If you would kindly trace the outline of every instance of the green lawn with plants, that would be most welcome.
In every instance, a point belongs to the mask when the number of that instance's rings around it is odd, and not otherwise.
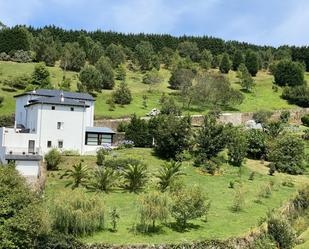
[[[130,105],[120,106],[118,104],[114,110],[110,110],[109,106],[106,102],[111,95],[112,90],[103,90],[102,93],[97,94],[95,108],[95,112],[96,118],[109,117],[114,118],[127,117],[134,113],[140,116],[145,116],[152,108],[160,108],[159,100],[162,93],[171,94],[177,93],[168,87],[168,82],[170,75],[170,71],[162,68],[160,71],[162,82],[158,83],[151,87],[149,85],[142,83],[143,75],[140,71],[134,72],[127,70],[126,81],[132,93],[133,99]],[[260,71],[255,78],[255,88],[251,93],[243,92],[245,98],[242,104],[233,107],[226,111],[253,112],[260,110],[267,110],[290,109],[296,108],[296,106],[288,104],[287,101],[280,98],[282,90],[280,88],[276,91],[272,90],[273,76],[264,71]],[[6,91],[3,82],[5,79],[20,75],[26,74],[31,75],[35,65],[35,63],[0,62],[0,96],[4,96],[4,101],[0,109],[1,114],[10,114],[14,112],[15,104],[13,96],[23,91],[10,92]],[[61,81],[64,73],[57,63],[55,67],[47,67],[50,72],[52,83],[56,88]],[[184,110],[184,113],[197,114],[205,114],[210,108],[197,106],[193,106],[188,110]],[[76,84],[78,81],[78,73],[74,72],[66,72],[65,76],[72,80],[72,90],[76,90]],[[235,72],[231,71],[228,76],[234,87],[238,89],[240,88]],[[307,72],[304,78],[309,79],[309,75]],[[116,87],[120,82],[116,81]],[[179,103],[180,107],[183,104]]]
[[[105,210],[105,230],[83,238],[83,242],[92,243],[96,242],[116,244],[155,243],[176,243],[209,239],[225,239],[230,237],[243,235],[258,226],[269,210],[280,207],[292,197],[298,187],[307,182],[307,176],[294,176],[288,177],[284,174],[277,174],[269,177],[267,167],[259,161],[247,160],[244,165],[243,170],[239,172],[239,168],[224,164],[219,174],[212,176],[204,173],[198,168],[193,167],[191,161],[183,162],[182,168],[185,173],[181,178],[182,183],[189,186],[200,185],[211,201],[211,206],[207,218],[202,218],[190,221],[187,229],[181,232],[175,228],[175,220],[169,217],[165,224],[160,224],[158,232],[144,234],[133,229],[139,222],[138,202],[142,193],[136,194],[118,188],[108,193],[94,193],[82,188],[88,195],[96,195],[104,200]],[[53,205],[53,200],[66,191],[72,191],[70,187],[64,187],[68,183],[68,179],[59,179],[63,172],[82,160],[84,164],[91,168],[96,166],[96,156],[64,156],[59,171],[49,171],[46,188],[44,196],[46,205]],[[155,175],[163,161],[152,154],[152,149],[133,148],[113,151],[107,158],[134,158],[142,160],[147,165],[149,173],[149,180],[142,192],[147,192],[156,188],[157,182]],[[236,191],[239,187],[241,182],[244,195],[244,202],[242,211],[236,212],[232,210]],[[116,207],[120,215],[117,232],[111,231],[109,212]],[[269,197],[260,199],[257,197],[268,184],[273,186]],[[293,182],[294,186],[286,186],[286,181]],[[234,188],[230,188],[231,183],[234,183]]]

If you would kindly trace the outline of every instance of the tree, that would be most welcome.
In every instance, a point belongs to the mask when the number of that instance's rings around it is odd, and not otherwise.
[[[172,49],[168,47],[163,47],[160,53],[160,58],[161,62],[165,65],[166,68],[170,68],[172,66],[174,57],[175,55],[175,51]]]
[[[227,145],[229,158],[229,162],[233,165],[240,167],[241,166],[243,161],[247,154],[248,145],[247,140],[245,133],[241,130],[237,128],[230,128],[229,132],[228,133],[228,143]]]
[[[227,74],[229,71],[231,66],[229,56],[227,53],[224,53],[220,63],[219,69],[221,73]]]
[[[176,191],[172,197],[171,214],[176,220],[177,224],[184,230],[187,226],[187,222],[190,220],[202,217],[206,215],[209,210],[210,206],[210,202],[207,196],[205,195],[203,190],[199,187],[195,185],[194,187],[180,189],[179,191]]]
[[[1,195],[0,202],[1,209],[0,216],[0,248],[13,249],[18,248],[23,249],[30,248],[34,248],[36,240],[41,233],[45,232],[42,228],[44,214],[39,197],[31,190],[23,177],[19,174],[14,165],[5,165],[7,166],[0,165],[0,191]]]
[[[160,156],[164,158],[175,158],[177,154],[181,153],[183,150],[188,148],[190,143],[189,140],[191,133],[191,121],[190,117],[177,117],[173,115],[160,115],[153,118],[150,122],[150,127],[152,127],[152,133],[154,137],[154,143],[155,141],[154,149],[156,153]]]
[[[88,61],[91,53],[92,48],[94,47],[95,43],[91,37],[86,35],[82,33],[77,39],[77,41],[82,49],[83,49],[86,54],[86,59],[87,57]]]
[[[211,65],[213,60],[213,56],[212,54],[209,50],[205,49],[204,49],[201,54],[200,57],[200,63],[201,67],[207,70],[211,68]]]
[[[111,168],[105,167],[97,167],[93,172],[89,178],[89,182],[87,184],[87,188],[94,191],[103,192],[107,193],[111,191],[113,187],[117,186],[117,183],[119,176],[118,172]]]
[[[266,156],[266,135],[263,130],[255,129],[250,129],[246,132],[247,134],[247,140],[248,144],[247,153],[250,158],[254,159],[258,159],[265,158]]]
[[[126,68],[124,64],[121,64],[117,67],[116,72],[116,79],[119,80],[125,81],[126,75]]]
[[[53,66],[55,65],[55,61],[59,58],[59,51],[57,51],[57,46],[52,35],[51,34],[48,30],[44,29],[34,40],[33,49],[35,52],[37,61],[41,61],[45,62],[45,64],[49,66]]]
[[[40,63],[36,65],[32,74],[32,84],[39,86],[41,88],[52,88],[51,84],[50,75],[50,74],[47,67],[46,67],[44,63]]]
[[[172,160],[169,162],[167,162],[163,164],[156,175],[157,179],[158,177],[159,183],[158,181],[160,191],[162,192],[166,191],[168,187],[170,187],[179,176],[184,175],[184,173],[181,169],[182,164],[179,162]]]
[[[89,169],[86,165],[85,167],[81,161],[80,163],[74,164],[72,168],[73,169],[67,169],[61,177],[62,178],[64,177],[69,178],[71,179],[69,183],[66,184],[66,188],[68,186],[72,186],[72,189],[78,188],[80,186],[85,186],[87,185],[87,181],[89,177]]]
[[[99,71],[94,66],[90,65],[85,65],[87,66],[83,67],[79,74],[79,79],[82,85],[82,86],[86,88],[88,92],[96,91],[100,92],[102,90],[102,86],[101,84],[102,80],[101,79],[101,75]]]
[[[11,51],[15,51],[19,50],[28,51],[31,49],[31,43],[33,39],[32,35],[27,29],[27,28],[19,26],[17,26],[10,28],[6,28],[0,29],[0,51],[3,52],[10,53]]]
[[[112,43],[106,48],[105,55],[110,58],[113,68],[116,68],[121,64],[125,62],[126,56],[123,49],[121,45],[116,45]]]
[[[241,50],[237,50],[234,54],[233,56],[232,63],[232,68],[235,72],[236,71],[238,70],[240,65],[245,63],[245,60],[243,54]]]
[[[246,64],[240,64],[240,65],[237,72],[237,76],[240,80],[240,83],[241,87],[247,91],[251,91],[254,85],[254,81],[251,75],[245,65]]]
[[[100,73],[101,75],[101,79],[100,88],[103,89],[113,89],[114,85],[115,85],[114,78],[113,68],[112,68],[110,59],[107,57],[102,56],[97,62],[95,65],[95,66]]]
[[[249,49],[246,53],[245,60],[245,64],[249,72],[252,76],[256,76],[257,73],[259,69],[259,66],[258,57],[256,53],[250,50]]]
[[[147,41],[142,41],[137,45],[135,49],[136,51],[136,57],[140,65],[142,70],[150,70],[155,67],[155,68],[159,69],[158,68],[156,64],[158,63],[158,58],[155,53],[153,47],[151,43]]]
[[[157,69],[153,68],[151,71],[147,71],[144,76],[143,79],[143,83],[151,85],[161,83],[162,81],[162,77],[160,75],[159,71]]]
[[[187,57],[191,59],[192,61],[197,62],[199,59],[199,50],[197,44],[198,43],[188,41],[184,41],[184,42],[179,43],[178,47],[179,55],[182,57]]]
[[[155,192],[151,192],[141,196],[139,200],[139,207],[140,219],[141,225],[142,225],[145,232],[146,232],[150,231],[149,230],[150,225],[153,232],[155,229],[155,225],[157,220],[161,221],[165,221],[168,217],[169,215],[168,200],[167,196],[161,193]]]
[[[142,164],[135,164],[133,165],[129,164],[124,170],[122,174],[125,183],[124,188],[129,190],[131,192],[135,192],[135,193],[145,186],[146,183],[148,179],[148,174],[146,165]]]
[[[305,169],[304,163],[305,155],[304,144],[302,140],[298,137],[294,135],[286,134],[287,135],[280,136],[276,139],[273,145],[270,150],[268,157],[269,159],[275,167],[277,171],[292,174],[294,175],[303,173]]]
[[[174,98],[170,96],[168,96],[162,95],[160,99],[161,108],[160,111],[161,114],[170,115],[180,116],[181,115],[181,111],[179,106],[177,106],[177,105]]]
[[[205,115],[202,127],[198,130],[195,138],[196,144],[196,154],[197,158],[196,160],[197,164],[203,163],[212,158],[217,156],[218,153],[223,150],[226,144],[227,137],[226,136],[225,129],[224,125],[217,123],[216,116],[212,114]]]
[[[281,215],[275,214],[271,214],[267,221],[268,233],[276,242],[277,242],[280,249],[291,249],[294,247],[296,240],[296,234],[289,222],[286,218]]]
[[[113,93],[112,96],[112,100],[113,98],[114,103],[122,105],[127,105],[131,103],[132,99],[132,95],[130,90],[126,83],[124,81],[120,83],[120,84],[117,88]]]
[[[88,53],[87,57],[89,61],[89,63],[94,65],[104,54],[104,50],[101,43],[99,42],[95,42],[97,43],[94,43],[91,47],[89,52]]]
[[[180,89],[180,87],[184,85],[188,85],[191,86],[194,78],[194,72],[193,74],[192,70],[183,68],[177,68],[176,70],[172,71],[172,74],[170,79],[169,80],[169,84],[172,89]]]
[[[127,126],[125,132],[125,139],[133,141],[135,146],[138,147],[147,147],[151,146],[152,142],[152,137],[149,131],[147,121],[138,117],[134,114],[131,118],[130,122]]]
[[[53,149],[52,149],[46,154],[44,158],[46,162],[47,166],[47,170],[56,170],[58,169],[58,165],[60,164],[62,160],[61,153],[55,148]]]
[[[80,71],[83,66],[84,66],[86,58],[86,54],[76,41],[72,43],[67,43],[65,44],[61,58],[60,67],[64,70]]]
[[[288,87],[284,87],[282,95],[282,98],[288,100],[289,103],[291,104],[295,104],[302,107],[309,107],[309,87],[306,85],[299,85],[301,86]]]
[[[280,61],[276,66],[274,72],[275,84],[279,85],[280,86],[296,86],[303,85],[305,84],[304,75],[304,69],[302,65],[298,62],[286,61],[287,60],[283,61]]]

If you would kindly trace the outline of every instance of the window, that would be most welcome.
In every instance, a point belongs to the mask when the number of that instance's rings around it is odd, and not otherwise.
[[[51,109],[54,110],[55,110],[55,106],[52,106]]]
[[[64,123],[62,122],[57,122],[57,129],[63,129]]]
[[[63,142],[64,141],[60,140],[58,142],[58,148],[61,149],[63,148]]]
[[[104,144],[111,144],[112,142],[112,135],[110,134],[91,133],[86,133],[86,145],[96,145],[96,146]]]
[[[52,141],[47,141],[47,147],[50,148],[52,147]]]
[[[74,111],[74,107],[71,107],[70,110],[73,111]]]

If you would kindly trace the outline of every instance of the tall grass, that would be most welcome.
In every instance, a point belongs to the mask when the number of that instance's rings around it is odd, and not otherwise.
[[[96,196],[90,196],[78,190],[68,191],[63,193],[55,200],[51,207],[51,212],[53,219],[53,225],[54,229],[59,231],[63,233],[77,235],[79,236],[88,235],[100,230],[104,229],[104,224],[105,220],[104,215],[104,203]]]

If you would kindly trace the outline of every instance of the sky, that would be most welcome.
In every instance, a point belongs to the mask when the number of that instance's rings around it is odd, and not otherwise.
[[[83,29],[91,31],[99,29],[106,31],[114,31],[128,33],[167,33],[175,36],[188,35],[194,35],[198,36],[205,35],[221,38],[227,40],[235,40],[248,42],[256,44],[277,46],[284,45],[309,45],[309,0],[0,0],[0,21],[9,26],[20,24],[31,25],[35,27],[40,27],[53,24],[66,29]]]

